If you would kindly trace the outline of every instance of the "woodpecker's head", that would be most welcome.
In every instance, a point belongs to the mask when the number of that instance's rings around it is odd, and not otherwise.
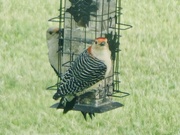
[[[105,50],[109,50],[109,46],[107,40],[107,38],[101,37],[97,38],[96,38],[93,44],[91,44],[93,45],[89,47],[88,50],[89,53],[92,54],[92,52],[100,52]]]
[[[97,50],[101,49],[99,50],[108,49],[109,49],[109,44],[108,46],[107,38],[101,37],[97,38],[96,38],[94,43],[93,46],[94,49],[99,49]]]
[[[90,54],[95,57],[101,60],[107,59],[106,58],[106,57],[110,58],[111,52],[110,52],[107,38],[101,37],[97,38],[96,37],[94,44],[87,49],[89,54]]]
[[[46,32],[46,37],[47,41],[50,40],[58,39],[59,33],[59,28],[57,27],[50,27]]]

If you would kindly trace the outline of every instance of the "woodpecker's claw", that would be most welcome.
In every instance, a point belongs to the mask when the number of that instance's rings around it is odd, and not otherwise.
[[[85,116],[87,116],[87,112],[80,112],[82,113],[85,120],[87,121],[87,117]],[[92,119],[94,115],[95,118],[95,113],[88,113],[91,119]]]
[[[93,115],[95,118],[95,113],[88,113],[91,119],[92,119]]]

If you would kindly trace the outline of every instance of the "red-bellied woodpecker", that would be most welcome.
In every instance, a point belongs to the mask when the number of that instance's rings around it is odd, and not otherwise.
[[[58,60],[58,54],[59,44],[58,46],[59,38],[59,28],[57,27],[50,27],[46,32],[46,37],[48,49],[49,52],[48,53],[49,61],[52,67],[58,76],[59,76],[58,69],[59,66],[61,65]]]
[[[77,97],[83,93],[93,89],[95,87],[97,88],[101,81],[102,80],[108,76],[111,70],[112,65],[111,56],[111,52],[110,52],[108,43],[107,39],[103,37],[100,37],[95,39],[95,41],[92,46],[91,46],[79,55],[74,61],[71,66],[65,73],[59,85],[58,91],[54,94],[53,98],[56,100],[60,98],[61,97],[60,103],[59,104],[59,108],[62,107],[64,108],[64,113],[72,109],[75,104],[76,100]],[[86,113],[82,112],[84,116]]]

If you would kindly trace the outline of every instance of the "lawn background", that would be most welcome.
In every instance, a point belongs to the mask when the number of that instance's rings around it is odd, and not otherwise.
[[[0,0],[0,93],[0,135],[9,135],[13,134],[24,135],[53,135],[57,134],[66,135],[72,134],[73,135],[139,135],[180,135],[180,76],[180,6],[180,0],[148,0],[122,1],[122,22],[133,25],[132,29],[125,31],[121,31],[122,36],[121,41],[120,65],[121,71],[121,79],[120,90],[130,93],[131,95],[127,97],[115,100],[124,104],[126,106],[101,114],[97,114],[95,119],[91,120],[85,121],[80,113],[72,111],[66,115],[62,115],[62,110],[51,109],[48,107],[54,103],[52,96],[54,92],[46,91],[45,89],[56,82],[57,78],[55,75],[48,62],[47,50],[45,33],[49,26],[58,25],[47,21],[49,19],[58,15],[59,4],[59,0],[28,0],[24,1],[18,0]]]

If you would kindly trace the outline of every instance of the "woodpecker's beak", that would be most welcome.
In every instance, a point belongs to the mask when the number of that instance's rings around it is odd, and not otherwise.
[[[55,33],[59,33],[59,28],[57,28],[55,29],[54,30]]]
[[[100,45],[101,46],[105,46],[105,42],[101,42]]]

